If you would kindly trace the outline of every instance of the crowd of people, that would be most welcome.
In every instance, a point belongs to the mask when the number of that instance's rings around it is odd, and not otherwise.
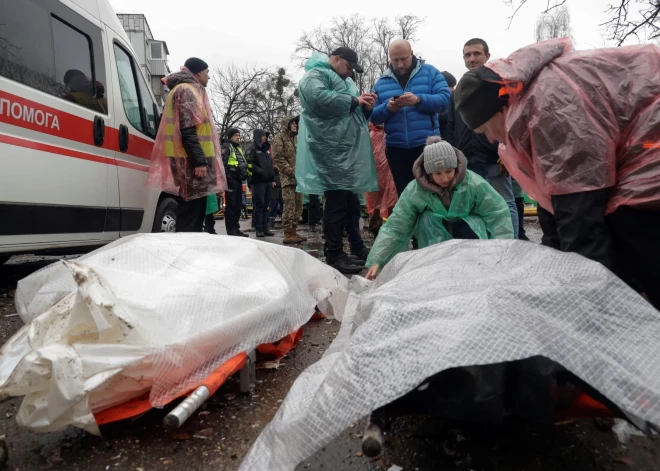
[[[267,131],[255,130],[251,147],[245,152],[239,147],[240,133],[235,128],[227,131],[221,147],[222,161],[212,159],[213,152],[201,150],[209,136],[200,132],[209,117],[182,109],[169,114],[179,116],[183,149],[189,157],[185,164],[171,162],[183,185],[196,186],[190,193],[200,194],[200,187],[211,184],[206,172],[219,182],[226,175],[225,223],[228,235],[247,236],[239,228],[243,182],[247,179],[252,189],[253,221],[257,237],[270,237],[268,210],[277,212],[280,197],[272,198],[272,190],[282,188],[284,243],[296,244],[306,240],[298,231],[304,194],[309,196],[310,222],[314,227],[322,210],[325,261],[343,273],[354,274],[368,267],[367,278],[373,279],[396,253],[453,239],[526,239],[523,225],[524,191],[537,201],[544,246],[579,253],[608,267],[658,307],[660,303],[660,108],[660,84],[657,79],[660,50],[654,45],[575,52],[568,39],[552,40],[522,48],[505,60],[491,61],[488,43],[475,37],[464,44],[462,54],[467,71],[460,81],[418,58],[407,40],[392,41],[389,50],[390,66],[368,92],[360,93],[353,78],[363,71],[356,51],[343,46],[326,55],[315,52],[305,65],[305,74],[299,84],[301,116],[286,116],[271,145]],[[187,198],[182,190],[178,231],[201,230],[208,206]],[[198,78],[198,100],[208,100],[204,91],[209,71],[204,62],[194,58],[186,62],[185,72]],[[365,195],[370,215],[369,228],[377,236],[371,250],[365,246],[360,229],[361,197]],[[183,102],[169,99],[166,106],[181,107]],[[345,252],[344,237],[348,238],[350,253]],[[200,219],[193,224],[190,214]]]

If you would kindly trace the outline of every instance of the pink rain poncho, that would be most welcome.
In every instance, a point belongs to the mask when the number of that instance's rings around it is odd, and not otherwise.
[[[158,186],[165,192],[181,196],[184,200],[188,201],[223,192],[228,188],[222,162],[220,144],[216,128],[214,124],[208,96],[205,89],[188,69],[183,69],[170,75],[163,80],[171,90],[166,102],[151,157],[147,184]],[[196,126],[196,133],[207,160],[207,176],[203,178],[195,178],[193,167],[182,144],[181,129]]]
[[[379,211],[380,216],[384,217],[388,217],[391,209],[396,205],[398,198],[396,188],[385,153],[385,134],[383,129],[370,124],[369,126],[378,182],[379,191],[366,193],[367,210],[370,215],[374,213],[375,209]]]
[[[487,64],[487,68],[496,73],[502,80],[482,77],[486,80],[503,83],[509,96],[509,109],[506,119],[507,143],[500,146],[500,155],[509,171],[528,194],[547,210],[553,212],[550,195],[560,195],[611,188],[606,214],[612,213],[620,206],[660,209],[660,48],[652,44],[585,51],[571,51],[572,45],[569,39],[558,39],[527,46],[513,53],[510,57]]]

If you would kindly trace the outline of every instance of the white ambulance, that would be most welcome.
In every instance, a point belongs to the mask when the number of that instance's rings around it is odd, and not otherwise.
[[[43,252],[56,253],[90,249],[136,232],[173,231],[176,223],[176,199],[145,185],[151,152],[158,127],[159,111],[128,39],[113,9],[106,0],[0,0],[0,263],[13,254]]]

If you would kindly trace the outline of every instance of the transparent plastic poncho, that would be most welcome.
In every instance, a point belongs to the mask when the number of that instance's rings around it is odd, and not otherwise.
[[[322,194],[328,190],[347,190],[357,193],[377,191],[378,185],[367,121],[360,106],[351,111],[352,100],[360,94],[357,87],[351,78],[344,80],[330,67],[327,56],[315,52],[305,65],[306,74],[299,83],[299,88],[301,107],[296,164],[297,191],[308,194]]]
[[[396,204],[398,200],[398,196],[385,151],[386,146],[384,129],[371,124],[369,126],[379,190],[374,192],[370,192],[366,193],[366,199],[367,211],[371,216],[377,209],[382,217],[388,217],[392,209]]]
[[[192,73],[185,68],[167,77],[165,81],[172,90],[168,96],[152,153],[148,175],[147,184],[159,187],[162,191],[180,196],[187,201],[196,199],[223,192],[227,189],[226,179],[221,157],[220,141],[214,124],[208,96],[205,87],[201,86]],[[199,126],[206,123],[210,124],[210,135],[197,138],[211,140],[216,154],[212,157],[207,156],[207,176],[202,178],[195,177],[193,168],[182,145],[181,129],[193,126]],[[168,150],[168,142],[173,146]]]
[[[509,109],[506,119],[507,143],[500,146],[500,155],[512,175],[529,195],[547,210],[552,212],[551,196],[611,188],[610,196],[606,210],[607,215],[621,206],[660,208],[660,48],[652,44],[585,51],[571,51],[572,45],[569,39],[564,38],[531,45],[520,49],[507,58],[489,63],[486,67],[498,75],[499,79],[484,79],[503,83],[509,96]]]
[[[445,221],[452,222],[465,221],[480,239],[513,239],[513,229],[509,210],[504,200],[489,183],[476,174],[468,170],[463,180],[455,187],[449,208],[445,208],[437,195],[423,188],[416,180],[410,183],[401,195],[392,214],[381,228],[366,262],[367,266],[378,265],[383,268],[396,254],[407,251],[413,234],[417,237],[419,249],[453,239],[445,225]]]

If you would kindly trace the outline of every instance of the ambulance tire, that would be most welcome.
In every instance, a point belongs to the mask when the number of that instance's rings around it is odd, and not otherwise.
[[[175,232],[176,226],[177,211],[178,203],[173,197],[164,197],[157,206],[153,225],[152,232],[156,233],[161,232]]]

